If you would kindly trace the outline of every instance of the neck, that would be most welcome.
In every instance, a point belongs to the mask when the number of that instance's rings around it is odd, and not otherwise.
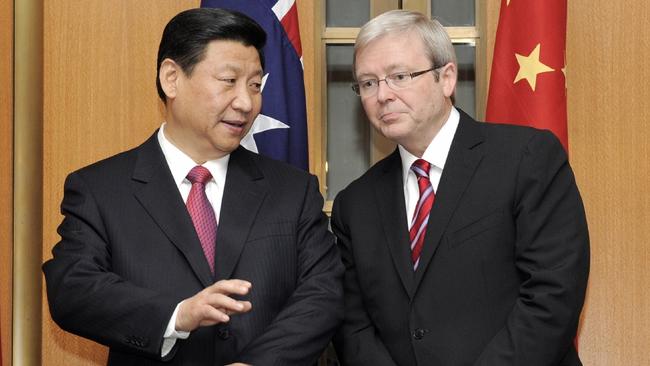
[[[419,158],[421,158],[424,153],[433,140],[445,124],[449,118],[451,111],[451,104],[443,114],[442,117],[430,125],[429,129],[420,134],[416,135],[413,141],[408,141],[404,143],[400,143],[408,152]]]
[[[190,144],[183,144],[183,135],[178,133],[170,123],[166,123],[163,133],[165,137],[168,141],[182,152],[191,158],[197,165],[201,165],[210,160],[215,160],[223,156],[210,156],[207,154],[201,154],[199,146],[193,146]]]

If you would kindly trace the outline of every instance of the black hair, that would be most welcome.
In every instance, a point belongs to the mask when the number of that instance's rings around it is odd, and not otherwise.
[[[244,14],[230,10],[214,8],[198,8],[184,11],[172,18],[166,26],[163,32],[158,52],[157,62],[156,83],[158,94],[162,101],[166,103],[166,96],[159,81],[159,74],[162,61],[168,58],[177,63],[186,75],[191,76],[194,66],[204,59],[207,46],[213,40],[227,40],[239,42],[246,46],[252,46],[256,48],[259,56],[262,68],[264,68],[264,59],[263,50],[266,40],[266,34],[259,24]]]

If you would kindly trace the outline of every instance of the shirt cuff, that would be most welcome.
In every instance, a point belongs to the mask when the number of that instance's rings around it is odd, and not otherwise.
[[[163,358],[168,355],[174,346],[177,339],[186,339],[190,336],[190,332],[182,331],[176,331],[175,326],[177,316],[181,302],[176,307],[167,325],[163,338],[164,336],[161,352],[161,357]]]

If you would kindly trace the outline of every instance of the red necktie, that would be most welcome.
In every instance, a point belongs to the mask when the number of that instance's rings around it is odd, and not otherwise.
[[[217,228],[217,224],[214,211],[205,193],[205,184],[209,181],[212,176],[209,170],[201,166],[196,166],[188,173],[187,178],[192,184],[186,205],[201,243],[202,248],[211,270],[212,274],[214,275],[216,235]]]
[[[435,196],[429,177],[430,163],[422,159],[417,159],[410,168],[416,175],[420,194],[414,214],[409,232],[412,257],[414,271],[417,270],[426,232],[426,227],[428,223],[430,211],[434,202]]]

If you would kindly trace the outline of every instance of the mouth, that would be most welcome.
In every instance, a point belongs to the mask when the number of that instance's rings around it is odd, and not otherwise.
[[[243,132],[246,126],[246,122],[245,121],[231,120],[222,120],[221,122],[230,130],[236,133],[240,133]]]
[[[400,113],[396,112],[387,112],[382,114],[381,114],[379,118],[382,121],[387,123],[396,121],[399,117]]]

